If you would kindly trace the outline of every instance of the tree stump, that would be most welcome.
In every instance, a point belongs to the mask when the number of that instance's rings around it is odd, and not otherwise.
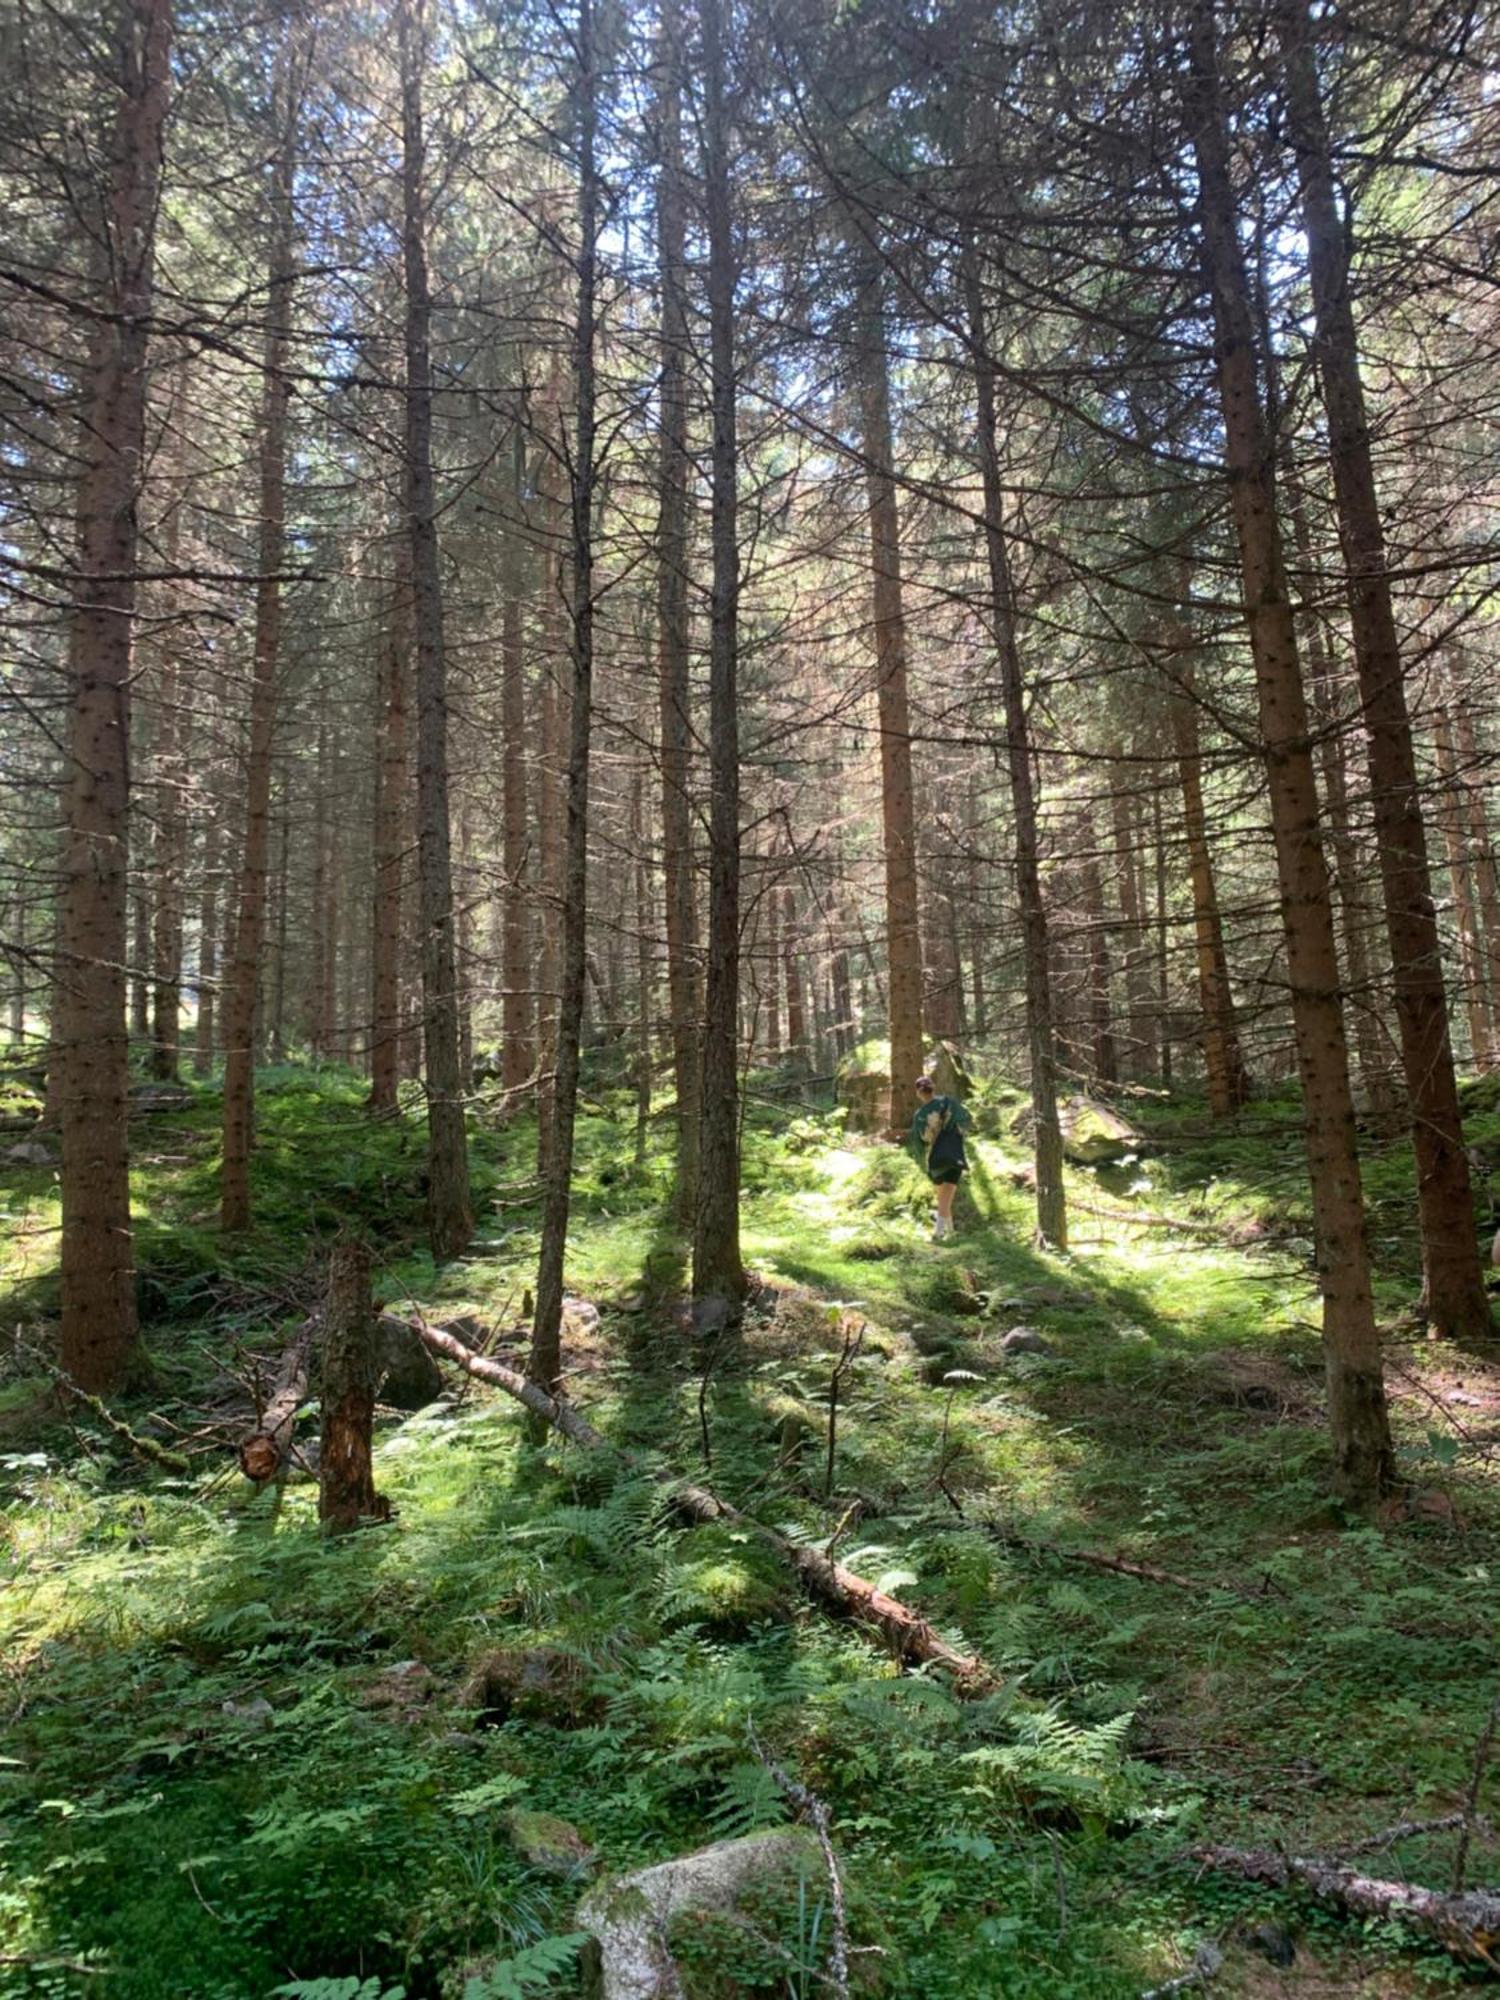
[[[357,1527],[363,1518],[389,1519],[389,1504],[375,1493],[372,1466],[373,1412],[382,1366],[378,1324],[372,1301],[370,1253],[362,1243],[339,1242],[331,1253],[322,1370],[322,1445],[319,1467],[319,1518],[328,1533],[340,1532]]]

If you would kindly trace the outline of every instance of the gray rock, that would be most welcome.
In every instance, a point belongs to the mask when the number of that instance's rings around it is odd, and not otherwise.
[[[1030,1326],[1018,1325],[1010,1329],[1003,1337],[1000,1343],[1002,1351],[1006,1353],[1026,1353],[1040,1355],[1051,1355],[1056,1351],[1040,1332]]]
[[[131,1087],[129,1094],[129,1107],[132,1112],[154,1113],[187,1109],[193,1102],[193,1093],[184,1087],[164,1082],[146,1082]]]
[[[1140,1150],[1144,1143],[1143,1137],[1128,1121],[1106,1104],[1084,1096],[1073,1096],[1060,1107],[1059,1118],[1065,1156],[1078,1164],[1096,1165],[1117,1162]]]
[[[599,1307],[591,1301],[574,1297],[565,1297],[563,1303],[564,1328],[566,1332],[581,1336],[597,1331],[602,1321]]]
[[[436,1401],[443,1391],[444,1381],[435,1359],[412,1328],[403,1319],[383,1313],[379,1319],[380,1363],[384,1379],[379,1392],[380,1400],[393,1407],[406,1411],[421,1409]]]
[[[540,1872],[570,1879],[588,1872],[594,1863],[596,1851],[573,1824],[553,1814],[513,1807],[505,1816],[505,1826],[513,1846],[526,1865]]]
[[[244,1702],[229,1699],[221,1703],[221,1712],[232,1719],[255,1731],[264,1731],[273,1727],[275,1710],[265,1697],[257,1695]]]
[[[41,1140],[34,1139],[21,1142],[11,1147],[0,1157],[5,1165],[25,1167],[43,1167],[57,1165],[59,1158],[58,1152]]]
[[[576,1923],[597,1941],[594,1992],[600,2000],[682,2000],[681,1975],[668,1947],[667,1934],[673,1922],[692,1911],[732,1911],[746,1889],[790,1871],[813,1873],[822,1866],[815,1838],[805,1829],[787,1829],[721,1842],[670,1861],[609,1880],[588,1894],[578,1908]]]

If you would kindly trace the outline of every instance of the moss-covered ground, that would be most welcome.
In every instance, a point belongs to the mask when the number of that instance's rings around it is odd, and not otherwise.
[[[1200,1839],[1326,1850],[1460,1805],[1500,1670],[1500,1367],[1423,1340],[1405,1317],[1416,1289],[1410,1154],[1372,1143],[1367,1177],[1408,1503],[1373,1523],[1332,1505],[1295,1103],[1264,1100],[1226,1133],[1182,1100],[1138,1110],[1157,1146],[1126,1167],[1074,1173],[1072,1253],[1038,1253],[999,1096],[960,1199],[957,1242],[931,1246],[922,1179],[894,1149],[846,1140],[831,1113],[757,1098],[746,1133],[745,1254],[760,1281],[742,1330],[702,1340],[684,1319],[662,1122],[638,1165],[628,1104],[599,1088],[581,1128],[568,1288],[599,1307],[569,1330],[569,1390],[632,1462],[528,1439],[513,1404],[472,1388],[379,1430],[378,1475],[394,1519],[331,1545],[318,1536],[311,1482],[256,1494],[230,1470],[240,1404],[318,1288],[320,1255],[341,1226],[369,1235],[382,1296],[445,1314],[468,1308],[515,1343],[538,1244],[533,1128],[474,1123],[479,1228],[471,1257],[438,1271],[421,1249],[421,1114],[371,1123],[354,1077],[290,1069],[263,1076],[254,1234],[228,1247],[215,1227],[216,1097],[139,1120],[136,1148],[142,1307],[157,1378],[115,1413],[189,1454],[184,1476],[143,1461],[89,1416],[60,1417],[39,1367],[55,1280],[57,1198],[48,1168],[8,1169],[0,1186],[8,1352],[0,1385],[0,1484],[6,1535],[0,1627],[0,1994],[183,2000],[564,1994],[580,1991],[572,1919],[583,1879],[539,1865],[517,1828],[560,1816],[610,1872],[788,1817],[762,1749],[827,1802],[849,1885],[856,1993],[942,2000],[1127,1997],[1182,1972],[1204,1942],[1224,1949],[1215,1992],[1404,1995],[1480,1979],[1415,1940],[1197,1871],[1185,1854]],[[898,1674],[873,1638],[815,1608],[754,1544],[724,1528],[682,1530],[643,1467],[679,1469],[792,1535],[827,1543],[998,1669],[1000,1691],[962,1701],[939,1678]],[[829,1910],[816,1880],[764,1911],[754,1931],[706,1927],[686,1942],[692,1998],[824,1993]],[[497,1704],[485,1659],[544,1647],[576,1659],[542,1697]],[[1446,1887],[1452,1839],[1398,1844],[1378,1864]],[[1196,1587],[1140,1580],[1070,1559],[1088,1549],[1166,1567]],[[1289,1932],[1298,1956],[1278,1970],[1245,1941],[1268,1922]],[[845,1372],[829,1473],[829,1375],[861,1327]],[[1500,1149],[1500,1114],[1477,1095],[1470,1136]],[[1494,1881],[1500,1850],[1479,1838],[1470,1874]],[[1050,1351],[1002,1346],[1024,1324]]]

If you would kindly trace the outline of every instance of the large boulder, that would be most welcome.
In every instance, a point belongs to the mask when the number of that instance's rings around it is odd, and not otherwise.
[[[413,1411],[424,1408],[438,1399],[444,1388],[444,1379],[433,1356],[408,1322],[394,1315],[382,1314],[378,1322],[379,1362],[383,1377],[379,1393],[381,1401],[395,1409]]]
[[[577,1925],[595,1940],[588,1990],[599,2000],[682,2000],[682,1977],[667,1936],[673,1924],[696,1913],[734,1914],[744,1895],[787,1876],[812,1876],[822,1870],[821,1855],[814,1836],[805,1829],[785,1829],[717,1843],[678,1858],[606,1881],[584,1898],[577,1911]]]
[[[972,1090],[972,1078],[962,1057],[950,1041],[937,1041],[928,1063],[927,1070],[938,1093],[964,1100]]]
[[[1142,1134],[1110,1106],[1092,1098],[1079,1095],[1067,1099],[1058,1112],[1065,1156],[1076,1164],[1097,1165],[1113,1163],[1141,1150],[1145,1142]]]
[[[851,1132],[880,1133],[887,1129],[891,1116],[891,1081],[888,1043],[870,1040],[850,1051],[839,1063],[836,1074],[837,1100],[845,1112],[847,1130]]]

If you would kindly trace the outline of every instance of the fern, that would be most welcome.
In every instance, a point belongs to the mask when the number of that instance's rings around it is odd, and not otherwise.
[[[586,1933],[579,1932],[546,1937],[468,1979],[463,1987],[463,2000],[528,2000],[545,1992],[562,1974],[571,1970],[586,1939]]]
[[[405,2000],[406,1990],[404,1986],[386,1987],[382,1979],[374,1976],[361,1980],[357,1974],[341,1977],[294,1980],[273,1989],[273,2000],[280,2000],[280,1996],[287,1996],[287,2000]]]
[[[761,1763],[745,1760],[732,1766],[722,1781],[719,1793],[707,1816],[718,1839],[736,1838],[787,1823],[786,1801],[780,1787]]]

